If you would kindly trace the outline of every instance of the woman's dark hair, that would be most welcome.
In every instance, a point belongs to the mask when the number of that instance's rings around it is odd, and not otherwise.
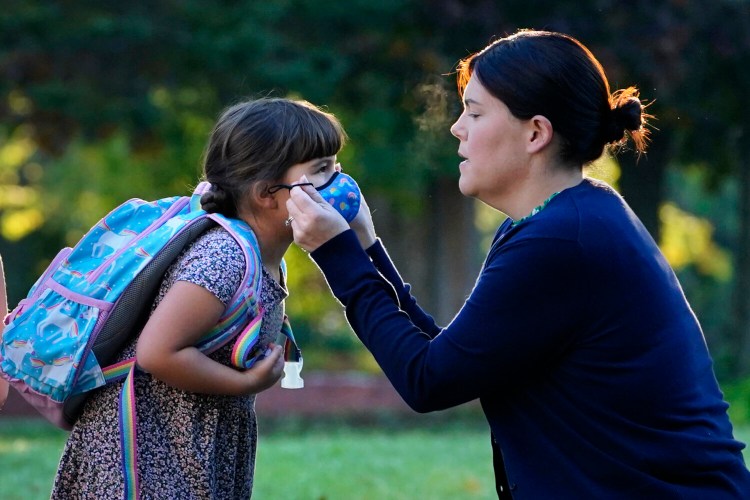
[[[591,52],[577,40],[564,34],[544,31],[522,30],[513,35],[497,40],[482,50],[461,61],[458,67],[458,86],[461,97],[472,74],[495,97],[502,101],[518,119],[529,119],[536,115],[543,115],[550,121],[555,132],[561,139],[561,158],[563,162],[584,165],[600,157],[606,145],[624,145],[627,130],[639,154],[645,151],[648,138],[646,122],[651,116],[645,113],[636,88],[632,87],[611,93],[607,78],[601,65]]]
[[[262,98],[237,104],[226,109],[219,118],[210,137],[204,156],[203,176],[213,187],[200,198],[203,208],[209,212],[218,212],[231,217],[236,216],[241,202],[246,194],[260,182],[274,183],[281,179],[287,170],[296,164],[337,154],[346,142],[346,135],[339,121],[331,114],[325,112],[307,101],[278,98]]]

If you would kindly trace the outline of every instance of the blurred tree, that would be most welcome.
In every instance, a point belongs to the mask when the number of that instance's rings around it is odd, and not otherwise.
[[[105,211],[129,196],[154,197],[186,191],[197,178],[202,148],[219,109],[243,97],[271,94],[297,96],[328,107],[340,117],[352,139],[340,159],[366,189],[378,228],[417,293],[441,321],[447,321],[469,291],[483,254],[474,229],[474,205],[455,189],[457,143],[447,130],[459,109],[452,72],[458,59],[485,46],[493,38],[527,27],[559,30],[580,38],[602,60],[614,88],[636,84],[658,118],[651,151],[636,163],[632,155],[622,155],[621,190],[655,236],[659,233],[659,210],[665,194],[664,173],[669,163],[707,165],[717,182],[727,173],[748,173],[743,137],[748,124],[739,90],[748,85],[748,2],[721,0],[709,3],[687,0],[615,2],[611,0],[514,2],[442,0],[351,0],[347,2],[328,0],[115,2],[111,0],[6,0],[0,15],[0,225],[4,238],[23,238],[12,250],[35,262],[51,255],[62,239],[72,242]],[[745,214],[736,249],[738,291],[746,291],[750,277],[750,214]],[[750,310],[746,293],[737,293],[735,322],[726,335],[734,347],[748,349]],[[750,212],[750,180],[741,181],[743,212]],[[25,270],[28,280],[39,272],[37,263]],[[303,269],[309,269],[308,259],[298,259]]]

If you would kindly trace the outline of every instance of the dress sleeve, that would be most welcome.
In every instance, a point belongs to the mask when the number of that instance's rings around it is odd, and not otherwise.
[[[241,283],[245,267],[245,261],[242,249],[230,234],[220,227],[208,231],[199,237],[187,250],[176,273],[175,281],[187,281],[198,285],[206,289],[217,297],[224,305],[228,305]]]
[[[440,327],[436,324],[435,320],[418,305],[416,300],[411,294],[411,286],[403,280],[382,243],[378,238],[375,243],[366,250],[376,268],[380,273],[393,287],[397,295],[401,309],[408,314],[413,323],[424,332],[432,338],[436,336],[440,331]]]
[[[385,281],[360,246],[353,231],[346,231],[310,254],[325,274],[333,292],[346,308],[347,317],[355,332],[377,361],[403,399],[415,410],[425,412],[447,408],[473,400],[486,393],[510,390],[531,379],[551,365],[573,338],[580,312],[586,301],[583,295],[586,281],[579,265],[580,251],[575,243],[566,241],[526,240],[515,243],[507,242],[488,259],[470,296],[453,321],[434,338],[430,338],[421,331],[388,292]],[[347,273],[337,273],[344,265]]]

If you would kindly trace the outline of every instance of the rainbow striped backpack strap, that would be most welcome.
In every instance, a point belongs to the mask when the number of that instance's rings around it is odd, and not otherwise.
[[[258,344],[260,335],[263,313],[260,303],[260,294],[262,282],[262,264],[259,244],[255,235],[249,226],[244,221],[224,217],[218,214],[209,215],[239,242],[243,250],[246,266],[242,281],[226,310],[215,327],[204,335],[197,347],[207,353],[212,352],[234,339],[234,345],[231,358],[233,363],[237,368],[248,369],[265,356]],[[286,315],[284,315],[284,321],[276,342],[285,345],[285,360],[290,361],[301,360],[301,353]],[[286,263],[282,259],[281,268],[282,275],[286,277]]]

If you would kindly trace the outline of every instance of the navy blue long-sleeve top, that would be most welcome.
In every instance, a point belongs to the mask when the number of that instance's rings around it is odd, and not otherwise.
[[[540,212],[515,226],[508,220],[499,229],[474,288],[466,302],[448,326],[442,329],[419,307],[380,243],[363,252],[352,230],[340,234],[310,254],[326,276],[333,293],[345,307],[349,323],[404,400],[416,411],[427,413],[479,399],[503,458],[504,470],[494,471],[510,484],[514,498],[693,498],[697,499],[750,498],[750,475],[741,456],[743,444],[735,440],[701,329],[674,274],[652,238],[622,198],[604,183],[588,179],[560,193]]]

